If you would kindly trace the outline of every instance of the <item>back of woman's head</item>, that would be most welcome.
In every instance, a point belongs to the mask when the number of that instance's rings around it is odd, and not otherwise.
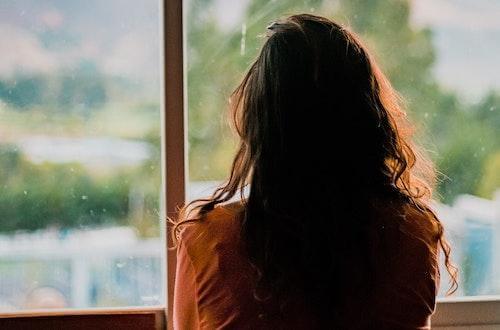
[[[276,299],[282,307],[297,295],[304,296],[317,310],[333,308],[344,281],[354,278],[345,270],[352,261],[364,265],[367,275],[370,267],[368,230],[375,198],[389,200],[424,209],[430,196],[434,173],[430,165],[411,143],[411,127],[407,122],[396,94],[366,49],[352,32],[327,19],[310,15],[296,15],[273,23],[267,29],[267,39],[259,55],[230,99],[235,128],[241,140],[228,182],[219,188],[212,197],[196,204],[202,213],[230,199],[249,184],[250,192],[245,202],[242,235],[248,256],[260,276],[255,294],[258,299]],[[360,281],[369,287],[369,278],[361,276]]]

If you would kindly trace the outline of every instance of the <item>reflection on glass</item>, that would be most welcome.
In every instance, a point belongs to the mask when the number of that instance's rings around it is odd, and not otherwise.
[[[189,199],[209,195],[218,181],[225,179],[233,156],[234,142],[224,117],[228,98],[262,44],[265,27],[277,18],[295,13],[308,13],[326,16],[348,25],[366,40],[396,88],[407,101],[409,114],[420,128],[419,138],[431,152],[441,175],[436,194],[436,211],[445,224],[453,250],[453,259],[459,268],[460,286],[456,295],[500,294],[500,119],[500,90],[499,65],[495,55],[500,52],[500,24],[498,18],[499,4],[485,1],[403,1],[295,0],[277,1],[249,0],[241,1],[219,0],[209,1],[193,0],[187,2],[187,42],[189,133],[189,170],[190,176]],[[442,271],[441,296],[447,291],[446,272]]]
[[[100,307],[161,304],[163,300],[163,261],[164,245],[161,241],[159,216],[161,184],[160,148],[159,1],[106,0],[70,1],[3,0],[0,5],[0,188],[0,311],[46,308],[81,307]]]

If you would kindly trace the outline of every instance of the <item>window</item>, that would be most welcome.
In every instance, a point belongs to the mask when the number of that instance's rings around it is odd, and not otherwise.
[[[0,152],[2,193],[0,197],[0,324],[2,328],[51,327],[164,328],[163,264],[165,252],[160,217],[173,214],[184,199],[184,133],[189,135],[189,171],[188,198],[206,195],[226,174],[235,144],[224,123],[225,101],[263,41],[258,35],[271,19],[295,12],[310,12],[333,17],[354,27],[371,44],[391,78],[409,102],[410,111],[433,138],[423,142],[433,151],[439,168],[446,176],[440,186],[439,214],[446,223],[454,249],[454,257],[463,274],[461,298],[445,298],[438,305],[434,326],[445,329],[463,326],[496,327],[500,322],[499,298],[490,295],[498,294],[499,197],[493,192],[498,189],[498,130],[499,84],[491,49],[498,45],[497,5],[491,2],[411,1],[351,1],[291,0],[283,1],[175,0],[138,2],[129,0],[54,1],[15,0],[0,3],[2,51],[0,67]],[[175,253],[168,253],[168,298],[173,294]],[[185,74],[189,132],[184,131],[183,69]],[[78,308],[22,312],[21,308],[39,308],[35,303],[50,307],[68,306]],[[183,68],[182,39],[183,20],[186,40],[184,52],[187,63]],[[79,307],[117,306],[113,309],[83,310]],[[10,283],[22,283],[19,289],[9,291]],[[32,305],[23,305],[30,292]],[[161,168],[166,180],[161,184]]]
[[[225,119],[228,98],[262,45],[264,29],[272,20],[295,13],[303,12],[331,17],[349,26],[362,36],[397,89],[407,101],[409,114],[420,130],[418,138],[430,152],[441,174],[436,196],[437,200],[436,209],[446,228],[453,250],[453,259],[460,271],[460,287],[453,299],[460,297],[500,295],[500,159],[499,131],[500,127],[500,81],[497,74],[499,66],[494,55],[500,40],[500,28],[497,15],[500,7],[493,2],[461,1],[330,1],[312,0],[264,1],[256,0],[234,1],[225,0],[203,1],[192,0],[185,3],[187,14],[187,80],[189,135],[189,172],[188,199],[209,195],[228,172],[235,145]],[[446,294],[448,280],[443,269],[440,293],[441,298]],[[447,316],[438,315],[438,324],[446,324]],[[482,301],[488,298],[471,298]],[[445,307],[453,309],[458,304]]]
[[[161,2],[157,0],[135,1],[27,1],[3,1],[0,5],[1,28],[0,85],[0,162],[2,170],[0,174],[0,313],[4,315],[37,315],[34,310],[46,310],[43,315],[56,316],[92,313],[107,317],[102,308],[115,308],[115,319],[119,321],[125,313],[140,321],[141,317],[151,314],[156,327],[164,311],[166,291],[164,197],[162,179],[163,155],[162,146],[163,53]],[[89,308],[101,308],[99,312],[83,312]]]

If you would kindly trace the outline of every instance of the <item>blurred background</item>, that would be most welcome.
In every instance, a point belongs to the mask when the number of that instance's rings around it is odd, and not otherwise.
[[[32,308],[155,305],[164,302],[164,249],[161,213],[160,113],[161,105],[160,10],[158,0],[43,0],[0,0],[0,205],[0,311]],[[460,287],[457,295],[500,295],[500,175],[500,67],[495,58],[500,51],[500,4],[493,0],[273,0],[185,0],[186,17],[187,96],[189,129],[189,199],[210,194],[217,183],[226,178],[236,143],[227,124],[226,114],[228,97],[256,55],[264,40],[265,27],[273,20],[290,14],[306,12],[326,16],[347,25],[362,36],[397,89],[406,99],[409,115],[418,126],[418,139],[429,151],[441,174],[436,194],[436,208],[445,225],[453,247],[453,258],[460,270]],[[446,277],[443,272],[441,295],[447,290]]]
[[[164,248],[160,218],[161,182],[160,144],[161,123],[160,15],[159,1],[106,0],[72,1],[52,0],[0,0],[0,146],[0,311],[30,308],[97,307],[161,304],[164,300]]]

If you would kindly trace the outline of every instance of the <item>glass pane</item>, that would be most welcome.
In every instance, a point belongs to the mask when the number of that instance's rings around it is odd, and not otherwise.
[[[163,263],[164,246],[159,218],[161,198],[160,129],[160,54],[159,0],[107,0],[56,0],[48,1],[26,0],[1,0],[0,8],[0,193],[0,312],[24,309],[155,305],[163,302]]]
[[[500,294],[500,138],[500,65],[496,59],[500,45],[499,3],[491,1],[424,1],[368,0],[354,1],[298,0],[276,1],[248,0],[244,1],[216,0],[210,1],[192,0],[187,2],[187,46],[188,75],[190,199],[210,194],[216,184],[227,176],[235,145],[225,118],[228,98],[262,45],[264,28],[275,19],[295,13],[311,13],[329,17],[349,26],[365,40],[396,88],[407,100],[410,115],[422,132],[419,138],[430,152],[442,176],[436,193],[438,214],[445,224],[453,249],[453,258],[460,271],[460,287],[456,295]],[[443,269],[440,296],[448,289],[446,273]]]

